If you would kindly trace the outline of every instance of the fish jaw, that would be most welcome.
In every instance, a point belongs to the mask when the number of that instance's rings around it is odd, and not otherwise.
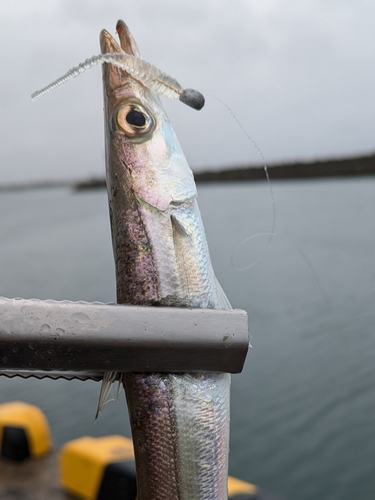
[[[123,20],[119,20],[116,25],[116,30],[119,37],[121,48],[124,52],[133,55],[137,57],[141,57],[140,52],[136,43],[127,25]]]

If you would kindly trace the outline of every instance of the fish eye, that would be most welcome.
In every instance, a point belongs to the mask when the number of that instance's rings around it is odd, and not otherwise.
[[[145,126],[146,124],[146,118],[144,114],[140,112],[135,110],[131,110],[126,116],[126,120],[128,124],[141,128]]]
[[[146,134],[152,127],[153,121],[145,109],[138,105],[133,103],[127,103],[120,107],[117,113],[116,119],[118,127],[123,130],[128,137],[137,137]]]

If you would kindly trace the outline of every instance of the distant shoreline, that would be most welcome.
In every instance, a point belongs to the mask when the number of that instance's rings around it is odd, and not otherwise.
[[[287,163],[271,165],[267,167],[270,179],[302,179],[328,177],[343,177],[373,175],[375,174],[375,154],[351,158],[323,160],[311,162],[305,162]],[[263,167],[239,167],[241,168],[225,169],[218,171],[209,171],[195,174],[195,178],[197,182],[223,182],[246,181],[265,180],[265,173]]]
[[[77,182],[71,181],[31,181],[33,182],[18,183],[14,183],[6,185],[0,185],[0,192],[7,192],[20,191],[40,189],[61,188],[67,187],[70,188],[74,188]]]
[[[330,159],[308,162],[284,163],[267,166],[269,174],[271,180],[282,180],[336,177],[345,177],[371,175],[375,175],[375,154],[341,159]],[[226,168],[214,171],[199,172],[195,173],[195,179],[197,183],[221,182],[256,181],[265,179],[265,173],[262,166],[242,166],[244,167]],[[101,189],[106,187],[105,178],[94,178],[82,181],[48,181],[17,183],[6,185],[0,185],[0,192],[6,192],[39,189],[67,187],[77,191],[81,190],[96,189]]]

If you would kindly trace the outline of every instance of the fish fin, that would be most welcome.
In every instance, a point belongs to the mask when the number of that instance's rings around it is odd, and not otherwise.
[[[215,275],[215,280],[217,295],[219,307],[219,309],[224,309],[229,310],[233,309],[225,293],[218,280]]]
[[[98,405],[95,417],[95,421],[96,420],[106,404],[110,401],[117,401],[120,388],[121,376],[117,388],[115,395],[111,394],[112,386],[118,376],[118,372],[105,372],[103,378],[99,396]]]

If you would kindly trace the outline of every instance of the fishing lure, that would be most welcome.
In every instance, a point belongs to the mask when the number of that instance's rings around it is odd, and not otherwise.
[[[66,73],[45,87],[35,92],[31,96],[32,100],[36,100],[72,79],[77,77],[87,70],[99,64],[107,63],[115,66],[127,72],[128,75],[136,81],[158,94],[171,99],[177,99],[186,105],[197,110],[201,110],[205,104],[205,97],[199,91],[192,89],[184,89],[176,79],[144,60],[138,54],[137,56],[122,51],[120,52],[106,53],[92,56],[76,66],[72,68]],[[270,192],[272,207],[272,227],[269,233],[258,234],[249,236],[238,245],[233,252],[231,258],[232,266],[238,270],[244,270],[249,269],[257,264],[263,257],[275,233],[276,215],[276,206],[272,187],[269,176],[268,169],[264,156],[261,150],[239,121],[233,111],[221,100],[213,96],[209,96],[224,106],[246,137],[257,151],[261,159],[262,165]],[[249,264],[242,267],[236,266],[234,262],[234,256],[241,246],[250,240],[260,236],[268,236],[267,242],[260,255],[253,261]]]
[[[72,68],[65,74],[45,87],[35,92],[31,96],[33,101],[48,93],[61,85],[78,76],[87,70],[98,64],[109,63],[125,71],[134,79],[156,93],[171,99],[178,99],[189,107],[198,110],[202,109],[205,103],[205,98],[201,93],[193,89],[183,89],[177,80],[163,72],[151,64],[136,56],[122,52],[95,55],[87,59],[82,63]]]

